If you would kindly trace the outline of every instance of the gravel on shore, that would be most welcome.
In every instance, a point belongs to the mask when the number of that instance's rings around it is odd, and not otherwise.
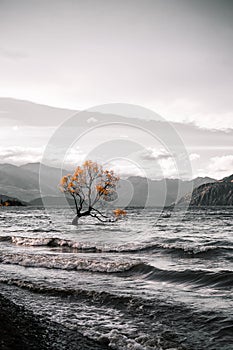
[[[70,330],[57,323],[46,320],[34,315],[31,311],[25,310],[25,308],[17,305],[8,300],[6,297],[0,294],[0,350],[105,350],[109,349],[108,345],[95,342],[83,336],[75,330]]]

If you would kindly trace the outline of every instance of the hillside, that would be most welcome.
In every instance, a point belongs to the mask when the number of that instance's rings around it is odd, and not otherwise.
[[[11,206],[23,206],[27,204],[25,203],[20,201],[16,198],[13,198],[3,195],[0,194],[0,207]]]
[[[21,166],[17,166],[9,164],[0,164],[0,193],[12,197],[17,197],[19,200],[29,202],[41,196],[42,195],[57,196],[59,195],[58,186],[61,176],[61,170],[53,167],[42,166],[43,176],[39,179],[40,164],[41,163],[32,163]],[[39,180],[41,181],[42,188],[44,193],[41,193],[40,188]],[[64,171],[65,173],[68,171]]]
[[[67,198],[59,196],[46,196],[42,198],[40,197],[33,200],[28,203],[29,206],[38,207],[44,207],[42,206],[51,207],[61,207],[74,206],[74,202],[72,198]]]
[[[11,164],[0,164],[0,193],[10,197],[16,197],[21,201],[29,202],[32,205],[38,206],[42,205],[41,197],[51,198],[47,202],[52,203],[48,205],[58,205],[62,197],[58,187],[61,177],[69,172],[68,170],[61,171],[60,169],[43,165],[39,163],[30,163],[19,167]],[[187,181],[178,179],[169,179],[153,180],[137,176],[132,176],[127,179],[122,179],[119,184],[118,192],[119,196],[116,205],[123,206],[143,207],[146,206],[160,206],[169,205],[178,200],[193,188],[206,183],[217,181],[209,178],[197,178],[191,181]],[[42,170],[40,178],[39,171]],[[40,188],[39,180],[41,184]]]
[[[192,194],[185,195],[179,202],[179,204],[184,204],[190,201],[190,206],[233,206],[233,174],[232,176],[227,177],[222,180],[212,183],[204,184],[195,189]]]
[[[210,182],[215,182],[216,180],[209,178],[198,178],[188,181],[177,179],[170,179],[152,180],[144,178],[137,176],[132,176],[126,180],[130,185],[126,186],[123,180],[120,184],[119,193],[119,207],[126,203],[133,207],[142,207],[147,206],[151,207],[158,206],[168,206],[178,200],[183,196],[194,188],[202,184]],[[132,198],[130,198],[130,191],[129,187],[131,187]]]

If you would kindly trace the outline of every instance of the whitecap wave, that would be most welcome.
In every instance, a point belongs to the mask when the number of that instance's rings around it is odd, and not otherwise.
[[[118,260],[102,258],[83,258],[75,256],[62,255],[40,254],[31,254],[21,253],[15,254],[7,253],[0,256],[0,262],[6,264],[15,264],[27,267],[37,267],[53,269],[74,270],[80,270],[93,272],[114,273],[127,271],[140,264],[142,262],[138,259],[122,259]]]

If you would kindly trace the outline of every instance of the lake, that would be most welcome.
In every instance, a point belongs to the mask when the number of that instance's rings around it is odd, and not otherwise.
[[[189,349],[228,350],[233,349],[233,251],[232,219],[233,208],[192,209],[184,214],[178,209],[169,217],[163,217],[159,209],[129,209],[126,219],[114,223],[104,224],[87,219],[81,220],[78,227],[72,226],[73,212],[67,209],[50,209],[48,213],[45,209],[8,207],[0,209],[0,274],[1,294],[17,305],[23,306],[35,315],[54,322],[68,329],[76,330],[86,337],[106,345],[111,349],[129,350],[174,349]]]

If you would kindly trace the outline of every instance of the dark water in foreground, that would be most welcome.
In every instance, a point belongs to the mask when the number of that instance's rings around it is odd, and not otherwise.
[[[77,228],[70,225],[73,214],[64,209],[52,209],[52,221],[44,210],[25,208],[21,209],[1,208],[0,213],[0,292],[18,305],[22,305],[35,314],[56,322],[65,327],[78,331],[89,338],[108,344],[111,349],[129,350],[173,349],[189,349],[228,350],[233,349],[233,254],[232,216],[233,209],[191,210],[183,218],[178,211],[169,218],[161,218],[157,209],[143,210],[129,210],[127,220],[112,224],[103,225],[89,221],[82,222]]]

